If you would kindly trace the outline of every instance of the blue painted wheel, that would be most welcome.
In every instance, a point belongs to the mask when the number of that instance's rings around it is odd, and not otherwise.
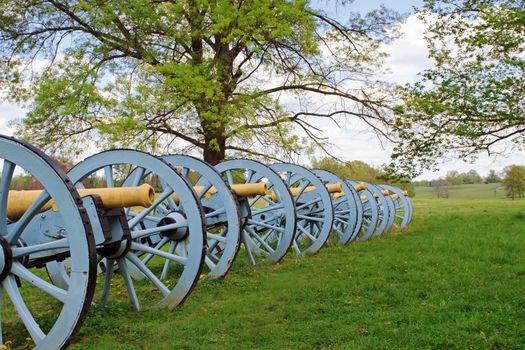
[[[368,240],[374,233],[376,229],[379,219],[379,210],[376,199],[371,191],[367,189],[363,189],[358,192],[359,196],[359,200],[361,201],[363,208],[363,222],[360,230],[358,234],[355,239],[364,240]],[[353,181],[346,181],[353,187],[359,184],[359,182]]]
[[[379,213],[378,218],[378,222],[375,230],[374,235],[379,236],[387,230],[390,217],[389,205],[385,197],[381,194],[381,190],[372,184],[366,183],[367,189],[372,192],[377,203]]]
[[[389,185],[381,185],[381,187],[387,190],[393,194],[395,198],[392,198],[394,205],[395,214],[394,227],[395,228],[403,229],[407,227],[409,223],[411,207],[408,197],[404,195],[402,190],[397,187]]]
[[[357,234],[362,224],[362,208],[361,201],[356,202],[357,193],[353,187],[348,185],[345,181],[338,176],[328,171],[318,169],[313,171],[325,184],[330,183],[341,183],[343,192],[339,194],[332,193],[331,196],[333,201],[334,217],[334,223],[332,229],[332,233],[337,237],[338,243],[344,245],[349,243]]]
[[[91,304],[96,281],[96,255],[90,222],[79,196],[71,182],[64,173],[52,160],[39,150],[25,143],[9,137],[0,136],[0,165],[2,169],[0,184],[0,272],[1,327],[0,343],[3,343],[2,336],[13,341],[12,347],[27,347],[17,341],[27,343],[26,338],[32,339],[37,349],[56,349],[66,347],[70,339],[79,329]],[[27,209],[19,213],[13,211],[12,203],[8,206],[8,197],[16,195],[12,190],[13,176],[25,171],[43,188],[39,196]],[[65,288],[58,288],[43,274],[34,271],[47,262],[65,258],[70,255],[70,276],[72,283]],[[27,304],[27,295],[31,295],[31,300],[39,300],[39,304],[45,306],[45,310]],[[48,200],[53,200],[55,208],[44,209]],[[53,222],[47,221],[48,217],[54,218]]]
[[[264,263],[275,263],[280,261],[286,254],[292,243],[296,227],[296,214],[293,199],[286,185],[277,173],[264,164],[253,160],[239,159],[222,162],[215,166],[229,185],[238,184],[246,184],[262,182],[266,183],[269,191],[268,195],[259,195],[247,198],[247,204],[249,212],[244,220],[241,241],[245,248],[248,259],[251,264]]]
[[[104,303],[107,299],[112,277],[117,270],[124,280],[131,303],[138,311],[141,302],[146,302],[153,307],[163,307],[172,308],[182,303],[190,294],[199,278],[205,256],[206,242],[204,224],[204,214],[199,201],[192,188],[168,163],[147,153],[130,150],[115,150],[99,153],[85,159],[70,170],[68,174],[73,182],[79,186],[89,178],[95,176],[108,187],[132,187],[147,183],[156,189],[157,194],[151,206],[147,208],[141,207],[125,208],[127,222],[130,229],[130,237],[115,243],[111,243],[111,247],[116,247],[123,250],[118,255],[100,254],[106,246],[99,247],[99,259],[103,264],[105,274],[105,281],[100,302]],[[146,285],[148,290],[142,293],[140,303],[137,291],[144,290]],[[173,197],[174,193],[181,199],[177,204]],[[161,237],[157,242],[150,241]],[[171,266],[167,273],[166,266]],[[156,291],[151,293],[151,286]],[[160,219],[161,214],[165,220]],[[132,276],[136,278],[134,283]]]
[[[407,202],[407,207],[409,212],[408,223],[407,221],[407,226],[411,223],[413,216],[413,211],[414,213],[413,206],[413,205],[409,196],[403,194]]]
[[[207,236],[207,247],[204,271],[206,278],[215,278],[224,277],[232,266],[240,246],[241,236],[241,215],[239,205],[234,195],[217,170],[206,162],[187,155],[167,155],[162,157],[167,162],[192,185],[204,187],[197,195],[200,200],[205,212]],[[216,194],[209,196],[205,195],[211,187]]]
[[[395,211],[396,213],[394,199],[391,197],[389,193],[387,194],[383,193],[386,191],[387,192],[381,185],[375,185],[376,188],[380,191],[380,195],[384,198],[387,205],[388,213],[387,228],[386,226],[385,232],[389,232],[394,228],[395,220]]]
[[[271,168],[277,172],[285,182],[293,196],[297,213],[297,228],[293,243],[293,248],[297,255],[302,256],[318,252],[326,242],[330,234],[334,220],[334,214],[332,201],[330,195],[323,182],[312,172],[305,168],[295,164],[283,163],[271,165]],[[314,189],[308,192],[307,187]]]

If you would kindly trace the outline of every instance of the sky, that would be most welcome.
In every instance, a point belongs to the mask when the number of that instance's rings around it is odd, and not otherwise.
[[[390,74],[383,78],[388,81],[395,82],[399,84],[412,83],[418,80],[418,73],[431,66],[425,42],[423,38],[425,27],[421,21],[415,15],[411,15],[414,6],[420,6],[423,2],[415,0],[398,0],[388,1],[370,0],[355,0],[353,4],[353,10],[364,13],[383,4],[399,12],[408,14],[406,21],[400,26],[404,36],[383,47],[383,50],[391,55],[386,61],[386,67],[390,70]],[[335,128],[331,125],[324,127],[324,135],[329,137],[333,145],[332,153],[343,161],[360,160],[378,166],[388,163],[392,145],[382,143],[375,135],[352,123],[348,123],[341,128]],[[456,170],[463,172],[473,169],[485,176],[491,168],[499,172],[506,166],[512,164],[525,164],[525,152],[520,152],[507,149],[503,154],[494,158],[482,153],[474,163],[467,163],[455,160],[442,161],[439,166],[440,170],[435,172],[427,171],[415,179],[433,179],[445,175],[447,171]],[[18,106],[0,101],[0,134],[12,135],[13,130],[8,127],[8,121],[14,118],[22,118],[25,114],[25,110]],[[321,4],[329,5],[335,0],[314,0]]]

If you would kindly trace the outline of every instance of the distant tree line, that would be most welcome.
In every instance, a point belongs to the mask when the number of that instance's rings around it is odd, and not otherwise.
[[[413,182],[413,186],[432,187],[438,198],[449,198],[449,189],[453,186],[473,184],[483,184],[501,183],[505,190],[506,196],[514,200],[516,198],[525,197],[525,166],[517,165],[511,165],[504,168],[502,172],[498,173],[494,170],[490,170],[486,177],[482,177],[474,170],[461,173],[457,171],[450,171],[443,177],[432,180],[422,180]]]
[[[395,177],[388,176],[385,169],[368,164],[366,162],[359,160],[345,162],[341,162],[331,157],[327,157],[320,159],[312,159],[312,168],[324,169],[332,172],[344,179],[359,181],[362,181],[374,184],[389,184],[394,185],[408,191],[410,196],[415,196],[415,187],[413,182],[409,178]]]

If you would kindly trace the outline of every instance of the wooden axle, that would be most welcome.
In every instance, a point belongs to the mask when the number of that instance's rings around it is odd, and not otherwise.
[[[120,208],[137,206],[148,207],[152,205],[155,197],[155,191],[149,184],[144,184],[138,187],[104,188],[79,189],[78,191],[81,197],[92,195],[98,195],[106,209]],[[37,199],[41,194],[43,190],[32,190],[28,191],[9,191],[7,207],[7,217],[11,220],[15,220],[21,217]],[[52,199],[42,206],[41,210],[46,210],[56,206]]]

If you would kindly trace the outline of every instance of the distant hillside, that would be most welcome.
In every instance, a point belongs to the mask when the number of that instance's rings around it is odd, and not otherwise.
[[[449,198],[472,199],[506,198],[504,189],[500,183],[493,183],[491,184],[479,184],[465,185],[449,186]],[[436,193],[433,187],[415,187],[416,197],[425,199],[436,198]]]

